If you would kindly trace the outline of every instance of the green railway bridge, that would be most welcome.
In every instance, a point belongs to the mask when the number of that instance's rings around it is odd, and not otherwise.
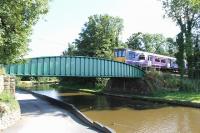
[[[144,76],[145,72],[139,68],[135,66],[130,65],[123,63],[105,59],[93,57],[75,56],[51,56],[49,57],[43,57],[31,58],[26,60],[25,63],[17,64],[11,64],[6,66],[6,70],[7,74],[19,76],[44,76],[48,77],[52,76],[57,77],[61,76],[76,77],[107,77],[112,78],[116,77],[127,78],[140,78]]]

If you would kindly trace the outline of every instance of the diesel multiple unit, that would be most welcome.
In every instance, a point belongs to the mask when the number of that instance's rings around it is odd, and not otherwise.
[[[161,55],[153,53],[136,50],[133,50],[125,48],[120,48],[122,49],[115,49],[114,52],[114,60],[117,61],[126,63],[131,65],[135,65],[144,68],[153,68],[168,69],[177,70],[178,68],[178,66],[176,62],[176,58],[168,56]],[[185,62],[185,68],[187,67],[186,60]]]

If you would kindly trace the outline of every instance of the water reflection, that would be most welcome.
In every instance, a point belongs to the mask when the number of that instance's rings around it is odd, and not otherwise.
[[[132,100],[121,98],[106,96],[102,96],[85,93],[79,92],[69,91],[61,92],[55,91],[41,91],[39,92],[72,104],[74,104],[78,108],[86,115],[92,119],[110,127],[114,129],[119,133],[200,133],[200,109],[181,107],[176,107],[170,106],[163,104],[159,104],[148,102]]]

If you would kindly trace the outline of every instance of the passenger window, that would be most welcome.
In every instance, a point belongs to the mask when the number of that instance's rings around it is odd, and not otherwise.
[[[165,63],[167,62],[163,59],[162,61],[161,59],[161,63]]]
[[[144,55],[140,55],[139,58],[139,60],[145,60],[145,56]]]
[[[155,62],[160,62],[160,60],[161,59],[157,58],[156,57]]]

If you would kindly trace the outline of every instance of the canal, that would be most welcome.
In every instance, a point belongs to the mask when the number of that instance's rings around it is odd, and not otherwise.
[[[47,95],[51,97],[55,98],[74,105],[83,113],[91,119],[99,122],[109,127],[114,129],[118,133],[200,133],[200,109],[194,108],[175,106],[170,106],[165,104],[161,104],[141,101],[137,100],[133,100],[122,98],[108,96],[96,95],[82,92],[66,90],[66,91],[47,90],[45,91],[35,91],[35,92]]]

